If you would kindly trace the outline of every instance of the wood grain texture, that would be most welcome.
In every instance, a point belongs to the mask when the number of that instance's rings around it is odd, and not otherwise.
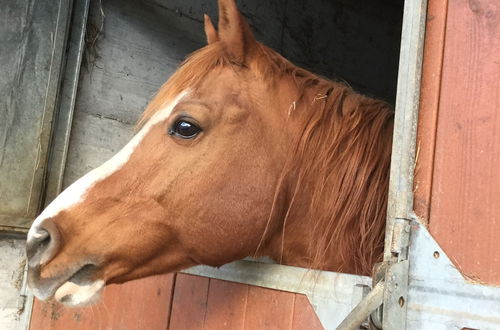
[[[168,324],[174,278],[174,274],[163,275],[150,277],[142,280],[132,281],[122,285],[112,285],[106,288],[101,302],[93,306],[82,308],[69,308],[55,302],[35,302],[30,326],[30,330],[69,329],[75,330],[102,329],[142,329],[146,330],[153,329],[165,329]]]
[[[444,249],[466,275],[493,284],[500,284],[500,221],[498,217],[500,213],[500,62],[500,3],[496,0],[451,0],[448,5],[444,55],[436,134],[436,141],[431,196],[430,219],[430,230]]]
[[[207,312],[204,325],[204,330],[231,329],[244,329],[249,286],[247,285],[219,280],[211,279],[208,295],[207,308]]]
[[[245,325],[245,329],[249,330],[270,329],[292,329],[293,313],[295,298],[296,294],[252,286],[249,289],[247,303]]]
[[[210,279],[191,275],[183,274],[179,273],[177,276],[172,303],[170,323],[169,324],[169,329],[191,330],[203,329],[207,308],[208,291]]]
[[[23,0],[19,1],[2,1],[0,5],[0,38],[2,42],[0,56],[0,226],[5,226],[3,230],[27,230],[37,213],[39,203],[43,195],[43,183],[50,141],[53,114],[56,108],[56,97],[55,92],[59,83],[59,73],[64,68],[60,60],[64,46],[65,25],[71,16],[68,9],[70,1],[43,1],[35,2]]]

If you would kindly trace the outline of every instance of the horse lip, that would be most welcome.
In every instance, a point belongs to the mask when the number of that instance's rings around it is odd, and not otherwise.
[[[67,281],[69,281],[79,285],[85,285],[90,283],[93,282],[92,277],[97,271],[98,269],[96,265],[91,263],[88,263],[83,266],[76,271]]]
[[[28,267],[28,277],[27,279],[30,290],[37,298],[44,301],[52,298],[57,290],[65,283],[69,281],[79,284],[84,284],[89,281],[88,277],[97,270],[97,265],[90,263],[86,263],[72,271],[67,272],[66,274],[50,278],[44,279],[40,277],[41,266],[32,267]]]

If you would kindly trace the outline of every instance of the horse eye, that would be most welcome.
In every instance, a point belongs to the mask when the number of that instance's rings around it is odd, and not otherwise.
[[[194,124],[184,119],[181,119],[176,121],[172,127],[168,130],[169,135],[173,135],[186,139],[190,139],[195,137],[202,131],[201,128]]]

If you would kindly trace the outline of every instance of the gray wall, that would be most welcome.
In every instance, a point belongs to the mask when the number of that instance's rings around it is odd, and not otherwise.
[[[37,211],[41,197],[53,116],[56,108],[56,95],[59,82],[59,75],[62,68],[62,57],[66,35],[66,24],[70,16],[70,0],[53,1],[0,0],[0,231],[17,231],[29,226]]]
[[[290,0],[238,0],[239,7],[250,23],[258,39],[276,50],[295,63],[330,78],[343,79],[361,92],[393,101],[395,97],[403,7],[404,0]],[[216,22],[217,18],[216,0],[148,0],[162,8],[176,13],[185,18],[171,23],[178,27],[184,25],[187,18],[201,23],[203,13],[208,13]],[[198,35],[203,31],[200,28],[186,32],[190,35]]]

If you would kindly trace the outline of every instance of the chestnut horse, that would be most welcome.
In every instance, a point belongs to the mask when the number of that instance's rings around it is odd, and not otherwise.
[[[160,89],[145,111],[138,125],[138,132],[127,145],[111,159],[75,182],[58,196],[35,220],[28,234],[27,251],[29,269],[28,280],[33,293],[40,299],[52,298],[69,305],[82,305],[94,301],[105,285],[183,269],[198,264],[218,266],[248,256],[268,256],[281,263],[337,271],[367,274],[382,254],[393,121],[393,111],[386,103],[360,95],[341,83],[329,81],[293,65],[277,53],[256,41],[233,0],[219,0],[219,19],[218,30],[205,15],[205,29],[208,45],[193,53]]]

